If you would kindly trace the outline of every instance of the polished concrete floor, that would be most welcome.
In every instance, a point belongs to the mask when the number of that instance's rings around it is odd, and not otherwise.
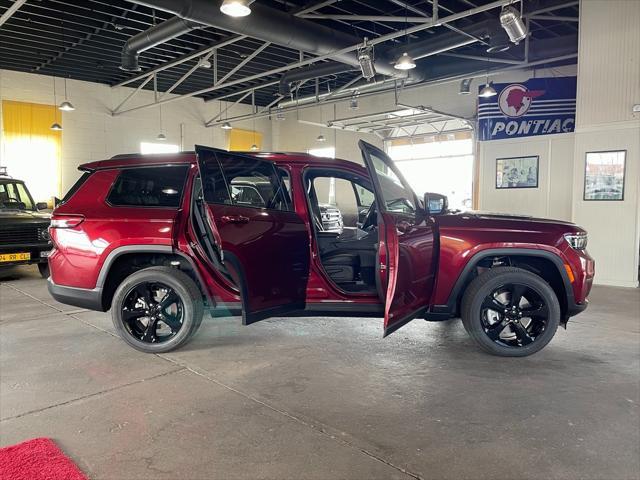
[[[592,293],[590,309],[570,322],[543,351],[527,359],[506,359],[486,355],[473,346],[458,320],[435,324],[416,320],[383,341],[380,319],[272,319],[244,328],[237,319],[206,320],[195,339],[181,350],[166,355],[146,355],[132,350],[115,336],[109,316],[54,303],[34,268],[21,268],[0,282],[0,446],[39,436],[52,437],[92,479],[484,479],[640,479],[640,290],[597,287]]]

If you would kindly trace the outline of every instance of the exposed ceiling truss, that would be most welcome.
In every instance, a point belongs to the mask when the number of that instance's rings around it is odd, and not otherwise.
[[[253,103],[253,115],[269,115],[274,107],[289,102],[285,109],[304,108],[314,104],[344,101],[356,90],[362,95],[397,88],[397,79],[381,78],[363,87],[359,73],[353,71],[292,84],[292,98],[284,98],[278,91],[279,78],[285,72],[334,60],[337,55],[356,51],[361,43],[355,43],[325,55],[314,55],[274,43],[205,26],[149,49],[140,55],[141,74],[131,74],[118,69],[120,52],[125,41],[155,24],[171,19],[171,14],[123,0],[0,0],[0,64],[0,68],[40,73],[134,88],[112,112],[117,115],[191,97],[228,100],[230,109],[240,103]],[[360,38],[368,37],[371,45],[382,47],[423,42],[447,30],[459,34],[460,42],[456,48],[429,53],[428,64],[447,68],[455,63],[469,65],[469,75],[477,73],[481,62],[488,69],[522,68],[534,64],[540,64],[541,58],[529,59],[529,46],[554,38],[563,39],[577,33],[578,2],[565,0],[525,0],[525,16],[532,35],[521,46],[502,54],[486,55],[486,39],[469,34],[469,27],[486,19],[495,19],[501,6],[514,0],[340,0],[317,1],[297,0],[256,0],[259,3]],[[158,87],[157,101],[146,104],[136,104],[138,92]],[[547,63],[576,61],[571,55],[555,55],[550,51]],[[215,125],[223,119],[219,115],[207,121],[207,125]],[[212,0],[212,8],[217,9],[218,1]]]

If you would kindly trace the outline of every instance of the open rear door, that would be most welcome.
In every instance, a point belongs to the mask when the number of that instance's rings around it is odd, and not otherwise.
[[[381,288],[380,294],[385,304],[384,335],[386,336],[415,318],[423,315],[428,306],[433,288],[435,263],[434,252],[434,229],[432,219],[421,210],[415,194],[389,157],[380,149],[361,140],[359,146],[374,185],[380,237],[378,257],[378,271]]]
[[[251,155],[243,155],[205,147],[195,146],[202,181],[207,220],[216,241],[222,263],[240,290],[243,309],[243,324],[249,324],[262,319],[303,309],[305,305],[306,289],[309,272],[309,237],[305,223],[293,210],[291,199],[281,175],[272,162],[265,161]]]

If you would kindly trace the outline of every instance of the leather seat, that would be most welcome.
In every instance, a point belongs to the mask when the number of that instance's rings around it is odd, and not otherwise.
[[[331,279],[337,283],[342,282],[348,282],[355,281],[356,277],[356,273],[360,265],[360,260],[359,255],[353,253],[337,252],[332,252],[322,257],[322,262],[325,270]]]

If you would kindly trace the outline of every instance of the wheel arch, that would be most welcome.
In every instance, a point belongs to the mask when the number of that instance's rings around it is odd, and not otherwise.
[[[575,304],[572,285],[564,266],[561,256],[545,250],[518,248],[506,248],[504,249],[489,249],[476,253],[467,263],[458,277],[451,292],[446,305],[440,305],[434,306],[434,313],[448,313],[453,316],[459,315],[462,298],[467,287],[475,277],[485,269],[489,269],[496,266],[512,266],[525,269],[539,276],[549,283],[557,296],[561,309],[562,321],[566,323],[569,307]]]
[[[209,301],[204,284],[195,266],[189,257],[169,246],[157,245],[135,245],[119,247],[110,253],[101,268],[95,287],[101,291],[101,300],[102,310],[106,312],[110,309],[114,294],[118,286],[125,278],[135,272],[148,267],[157,266],[164,266],[176,268],[190,276],[195,282],[203,296],[203,300]]]

